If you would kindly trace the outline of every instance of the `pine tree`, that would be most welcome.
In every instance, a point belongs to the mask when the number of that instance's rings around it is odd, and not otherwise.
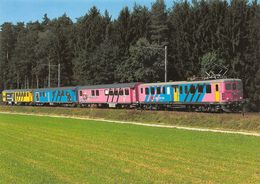
[[[156,44],[161,45],[163,46],[168,44],[168,33],[169,31],[167,23],[167,15],[166,6],[164,2],[164,0],[158,0],[152,5],[151,16],[151,27],[150,25],[151,33],[151,41]]]

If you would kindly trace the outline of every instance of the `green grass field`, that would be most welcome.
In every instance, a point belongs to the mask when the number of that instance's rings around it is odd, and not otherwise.
[[[57,118],[0,114],[0,183],[23,183],[27,184],[32,183],[36,184],[45,183],[141,183],[254,183],[260,183],[259,169],[260,137],[217,133],[198,132],[182,130],[162,128],[148,127],[125,124],[117,124],[105,122],[92,121]]]
[[[260,133],[260,113],[246,113],[244,117],[240,113],[235,114],[223,113],[201,113],[187,112],[165,111],[145,111],[137,110],[115,109],[109,109],[87,108],[76,108],[54,107],[41,107],[19,106],[0,106],[0,112],[6,112],[23,113],[36,114],[55,115],[79,117],[89,118],[98,119],[96,118],[111,120],[127,121],[136,122],[140,122],[150,124],[158,124],[173,125],[190,127],[207,128],[226,130],[230,130],[252,132]]]

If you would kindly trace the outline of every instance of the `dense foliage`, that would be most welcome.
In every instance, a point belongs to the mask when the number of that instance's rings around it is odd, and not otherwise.
[[[244,84],[245,96],[257,103],[260,94],[260,71],[259,67],[260,55],[260,4],[256,1],[237,0],[227,1],[214,0],[210,1],[194,1],[190,3],[186,1],[174,3],[168,11],[163,0],[157,0],[150,9],[136,4],[132,10],[127,7],[122,9],[117,19],[113,20],[107,11],[103,14],[94,6],[74,23],[66,14],[51,21],[46,14],[41,22],[18,23],[14,24],[7,22],[1,25],[0,38],[0,89],[23,88],[35,88],[38,80],[40,87],[47,87],[48,71],[48,63],[52,63],[51,72],[52,86],[57,86],[57,69],[54,65],[61,64],[61,86],[137,81],[154,82],[164,80],[164,51],[155,48],[168,46],[168,78],[173,81],[184,80],[194,75],[201,75],[203,64],[202,60],[212,53],[229,68],[228,76],[242,79]]]

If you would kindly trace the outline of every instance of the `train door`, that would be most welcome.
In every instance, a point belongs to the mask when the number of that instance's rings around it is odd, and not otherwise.
[[[36,102],[38,102],[40,101],[40,96],[39,92],[36,92],[36,97],[35,95],[36,100],[35,98]]]
[[[179,102],[179,89],[177,85],[176,85],[174,86],[173,87],[173,92],[174,102]]]
[[[215,102],[220,102],[220,93],[219,90],[220,92],[219,85],[218,83],[217,83],[214,84],[215,98]]]

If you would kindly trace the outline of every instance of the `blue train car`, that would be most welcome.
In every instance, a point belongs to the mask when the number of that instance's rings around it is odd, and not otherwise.
[[[35,104],[70,104],[74,103],[74,104],[78,102],[77,93],[77,87],[61,87],[59,88],[50,88],[34,89],[33,92],[34,100],[33,100]]]
[[[180,81],[182,82],[178,82],[156,83],[151,83],[141,84],[139,87],[139,102],[142,104],[193,104],[197,104],[202,103],[205,96],[207,93],[207,100],[209,100],[209,94],[211,90],[211,83],[208,81],[194,82]]]

